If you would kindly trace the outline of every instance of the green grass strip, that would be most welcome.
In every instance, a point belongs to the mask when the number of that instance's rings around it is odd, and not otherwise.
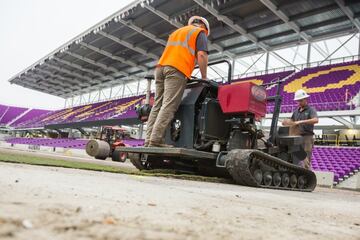
[[[221,178],[200,176],[199,175],[181,174],[177,173],[173,170],[169,170],[163,169],[162,170],[140,171],[119,166],[113,166],[101,165],[94,163],[81,162],[64,160],[54,158],[38,156],[32,156],[21,153],[12,153],[4,152],[0,151],[0,161],[3,162],[23,164],[35,165],[57,167],[78,169],[96,171],[124,174],[143,176],[162,177],[180,179],[188,180],[209,182],[224,183],[230,183],[231,180]]]

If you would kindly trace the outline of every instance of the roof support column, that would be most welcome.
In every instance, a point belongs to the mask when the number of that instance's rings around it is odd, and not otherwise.
[[[235,72],[235,66],[236,62],[234,57],[232,60],[232,67],[231,72],[232,70],[231,75],[232,79],[231,80],[235,79],[234,78]]]
[[[138,95],[139,94],[140,84],[140,78],[138,81],[136,93]]]
[[[269,65],[269,51],[267,51],[266,54],[265,69],[265,73],[267,74],[268,73]]]
[[[123,83],[122,96],[123,97],[124,97],[125,91],[125,83]]]
[[[358,41],[358,47],[359,45],[358,50],[358,56],[360,56],[360,33],[358,39],[357,37]],[[359,57],[356,59],[359,60]]]
[[[309,41],[307,49],[307,53],[306,66],[309,67],[310,67],[311,52],[312,43],[310,42]]]

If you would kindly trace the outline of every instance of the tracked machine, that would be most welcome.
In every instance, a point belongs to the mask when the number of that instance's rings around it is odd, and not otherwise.
[[[306,154],[302,146],[302,136],[289,136],[289,128],[277,126],[281,103],[280,89],[281,81],[276,81],[277,94],[273,96],[266,96],[266,85],[259,86],[249,82],[243,82],[231,83],[231,64],[225,60],[229,67],[228,82],[220,85],[216,82],[193,79],[188,81],[187,87],[183,95],[181,104],[166,132],[166,144],[175,146],[170,148],[146,147],[122,147],[116,149],[127,154],[134,166],[141,170],[150,169],[172,169],[182,172],[193,173],[210,176],[232,178],[237,184],[254,187],[303,191],[313,191],[316,185],[316,177],[313,172],[298,166],[298,162],[305,158]],[[264,132],[257,127],[257,123],[266,115],[266,103],[274,100],[275,107],[269,136],[266,139]]]

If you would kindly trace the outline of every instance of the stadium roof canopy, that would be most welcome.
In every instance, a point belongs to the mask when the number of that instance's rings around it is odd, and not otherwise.
[[[232,58],[269,51],[298,44],[334,37],[360,31],[360,1],[328,0],[305,0],[297,1],[275,0],[139,0],[127,6],[63,45],[9,80],[11,83],[61,97],[66,98],[90,92],[102,88],[118,85],[126,81],[138,79],[153,69],[166,43],[168,35],[177,28],[186,24],[189,17],[193,15],[200,15],[206,17],[211,25],[211,33],[209,47],[211,59]]]

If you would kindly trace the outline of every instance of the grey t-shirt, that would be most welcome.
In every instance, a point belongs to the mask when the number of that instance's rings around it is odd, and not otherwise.
[[[296,109],[293,113],[291,119],[294,121],[306,120],[319,117],[317,116],[317,112],[316,111],[313,107],[307,106],[301,111],[300,108]],[[314,131],[314,125],[312,124],[300,124],[299,127],[301,136],[302,135],[314,135],[313,129]]]
[[[196,54],[199,50],[200,51],[208,52],[208,40],[206,35],[204,31],[201,31],[198,35],[196,41]]]

